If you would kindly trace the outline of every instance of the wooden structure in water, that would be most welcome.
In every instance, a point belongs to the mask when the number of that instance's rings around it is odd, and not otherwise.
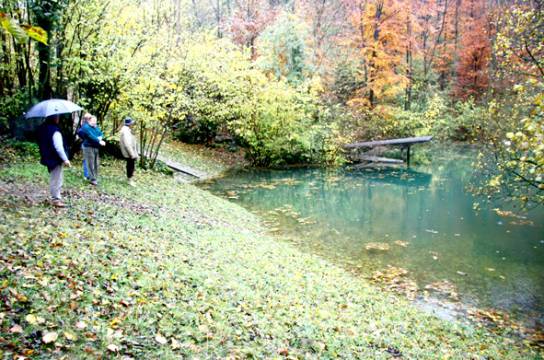
[[[406,150],[406,163],[408,167],[410,164],[410,149],[412,145],[422,143],[428,142],[432,140],[432,136],[422,136],[420,137],[415,137],[395,139],[374,141],[360,142],[345,145],[344,148],[348,150],[358,149],[370,149],[382,146],[400,146],[402,150]],[[393,159],[381,157],[364,155],[364,154],[359,158],[363,161],[381,163],[396,164],[403,163],[403,161],[398,159]]]

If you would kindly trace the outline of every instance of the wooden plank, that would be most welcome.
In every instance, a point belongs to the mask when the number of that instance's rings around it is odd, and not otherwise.
[[[382,157],[372,156],[362,156],[360,157],[361,161],[376,162],[381,163],[398,164],[402,164],[405,162],[399,159],[395,159]]]
[[[166,165],[172,169],[179,172],[192,176],[197,178],[202,179],[207,177],[207,174],[204,173],[197,170],[181,164],[175,162],[167,159],[160,156],[159,155],[156,159],[161,161]]]
[[[394,145],[401,146],[411,145],[414,144],[428,142],[432,140],[432,136],[424,136],[420,137],[415,137],[395,139],[374,141],[360,142],[345,145],[344,148],[349,149],[364,147],[371,148],[378,146]]]

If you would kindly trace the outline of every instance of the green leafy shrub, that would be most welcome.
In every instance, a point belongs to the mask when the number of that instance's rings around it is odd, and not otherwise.
[[[0,134],[7,134],[10,129],[14,133],[17,127],[18,129],[23,125],[17,122],[17,121],[27,109],[28,104],[30,103],[26,89],[21,89],[10,95],[5,95],[0,98]]]

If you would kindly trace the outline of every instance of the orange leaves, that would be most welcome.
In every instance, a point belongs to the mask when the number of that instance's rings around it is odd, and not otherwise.
[[[372,0],[368,1],[349,1],[351,12],[350,17],[353,29],[350,35],[351,39],[350,44],[355,50],[362,68],[360,72],[363,77],[363,88],[359,89],[357,98],[366,98],[369,106],[374,107],[377,103],[394,97],[404,90],[404,86],[409,82],[406,73],[404,59],[407,50],[410,46],[412,39],[410,35],[410,22],[406,20],[412,18],[411,3],[400,0]],[[365,101],[351,101],[350,105],[365,105]]]

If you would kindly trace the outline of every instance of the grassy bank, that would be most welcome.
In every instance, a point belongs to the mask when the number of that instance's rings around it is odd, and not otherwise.
[[[127,187],[123,180],[123,163],[109,160],[104,164],[99,188],[93,188],[83,182],[79,166],[65,172],[66,209],[56,210],[48,206],[46,199],[47,173],[34,158],[25,158],[0,168],[0,358],[11,358],[16,355],[38,358],[93,358],[99,357],[148,359],[191,358],[424,358],[480,358],[509,359],[538,357],[527,348],[468,324],[446,322],[418,311],[406,301],[385,293],[338,267],[267,235],[258,218],[239,207],[188,184],[178,184],[172,178],[152,173],[137,173],[136,188]]]
[[[242,150],[237,150],[236,152],[232,152],[223,147],[213,148],[202,145],[195,145],[183,143],[172,139],[161,146],[161,154],[166,157],[174,159],[178,162],[199,170],[212,176],[216,176],[230,168],[243,166],[247,163]]]

